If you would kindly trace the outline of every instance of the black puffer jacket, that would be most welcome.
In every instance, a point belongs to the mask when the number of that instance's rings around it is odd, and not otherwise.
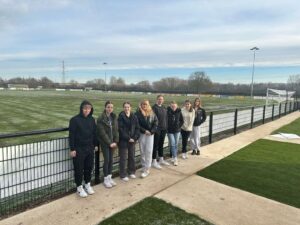
[[[196,110],[195,108],[195,117],[193,126],[199,126],[203,123],[205,122],[206,118],[206,113],[204,109],[203,108],[199,108]]]
[[[96,129],[96,125],[95,120],[92,116],[93,112],[93,108],[92,106],[90,114],[86,117],[84,117],[83,112],[83,107],[86,105],[92,105],[89,101],[85,100],[81,103],[80,108],[80,112],[77,116],[72,117],[69,123],[69,139],[70,151],[75,150],[79,148],[90,149],[94,149],[95,146],[97,146]]]
[[[158,130],[167,130],[167,109],[164,105],[160,106],[156,104],[155,103],[152,107],[152,108],[156,115],[158,119]]]
[[[167,108],[168,124],[168,133],[175,133],[180,132],[181,128],[183,124],[183,118],[181,113],[181,109],[179,108],[178,108],[174,111],[169,107]]]
[[[154,112],[149,116],[148,117],[144,117],[144,116],[140,110],[139,108],[136,113],[136,115],[138,119],[140,128],[140,132],[144,134],[146,130],[150,131],[152,135],[153,134],[156,133],[158,125],[158,121],[157,117]]]
[[[126,115],[124,111],[119,114],[118,121],[119,135],[119,139],[120,143],[122,142],[126,142],[126,143],[131,139],[138,140],[140,133],[140,129],[137,117],[132,112],[128,118]]]

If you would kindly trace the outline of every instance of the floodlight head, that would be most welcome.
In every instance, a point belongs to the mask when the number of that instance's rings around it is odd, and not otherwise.
[[[249,50],[259,50],[259,48],[258,47],[254,47]]]

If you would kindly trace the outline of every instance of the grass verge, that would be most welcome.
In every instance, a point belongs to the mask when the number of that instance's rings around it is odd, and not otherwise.
[[[211,223],[201,219],[197,216],[186,212],[181,209],[174,206],[162,200],[153,197],[149,197],[134,205],[126,209],[99,223],[99,225],[112,225],[110,224],[119,225],[180,225],[211,225]]]
[[[267,140],[258,140],[237,152],[198,172],[197,174],[206,178],[256,194],[271,199],[293,206],[300,208],[300,194],[299,190],[300,184],[300,146],[296,144],[278,142]]]
[[[286,125],[274,131],[273,134],[280,133],[290,133],[300,135],[300,118],[297,119],[289,124]]]

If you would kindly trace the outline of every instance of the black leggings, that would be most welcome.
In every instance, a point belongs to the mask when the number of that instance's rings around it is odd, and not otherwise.
[[[76,157],[73,158],[74,172],[75,182],[77,187],[81,185],[82,185],[82,179],[84,175],[84,180],[86,184],[90,182],[91,180],[91,176],[94,165],[94,153],[93,149],[76,149]]]
[[[163,146],[166,134],[166,130],[160,130],[162,131],[157,131],[154,135],[154,143],[153,150],[152,159],[156,159],[157,155],[157,151],[159,157],[163,157]]]
[[[190,137],[191,131],[186,131],[182,129],[181,128],[182,143],[182,153],[186,153],[187,152],[187,148],[188,138]]]

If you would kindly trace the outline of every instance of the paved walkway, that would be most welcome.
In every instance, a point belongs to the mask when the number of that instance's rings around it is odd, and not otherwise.
[[[300,140],[299,138],[297,139],[288,139],[276,137],[269,135],[263,138],[265,139],[275,141],[284,142],[298,144],[300,144]]]
[[[227,156],[258,139],[263,138],[269,134],[274,130],[300,117],[300,112],[295,112],[277,120],[203,147],[201,156],[195,156],[191,157],[187,160],[180,160],[178,167],[170,166],[160,171],[152,169],[150,176],[145,179],[140,179],[132,180],[128,183],[124,183],[117,179],[118,185],[112,189],[105,189],[102,184],[95,186],[96,194],[85,199],[80,199],[77,195],[73,194],[1,221],[0,225],[8,224],[27,225],[42,225],[93,224],[97,224],[104,219],[138,202],[146,197],[153,196],[161,198],[189,212],[193,212],[203,218],[216,224],[232,225],[263,224],[273,224],[296,225],[300,224],[300,209],[289,206],[224,185],[193,175],[196,172]],[[197,190],[193,194],[191,190]]]

